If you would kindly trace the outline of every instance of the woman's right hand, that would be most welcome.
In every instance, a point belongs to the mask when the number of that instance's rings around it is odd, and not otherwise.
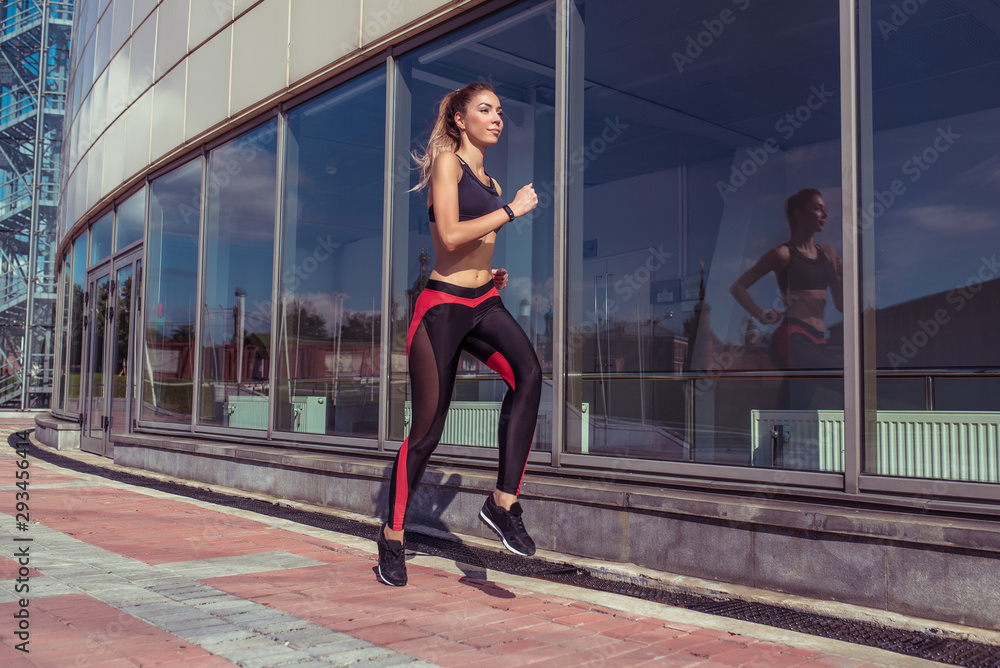
[[[772,309],[763,313],[759,319],[763,324],[772,325],[780,322],[783,318],[785,314],[781,311],[776,309]]]
[[[509,205],[517,218],[522,216],[533,210],[538,205],[538,198],[531,182],[521,188],[516,194],[514,199]]]

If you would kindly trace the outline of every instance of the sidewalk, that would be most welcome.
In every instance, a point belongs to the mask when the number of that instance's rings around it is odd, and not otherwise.
[[[0,425],[0,637],[0,666],[89,667],[172,666],[189,668],[289,666],[511,666],[541,664],[549,668],[561,666],[918,666],[938,664],[883,651],[553,583],[485,571],[437,558],[417,556],[408,563],[409,586],[396,589],[377,583],[373,574],[374,543],[273,518],[113,482],[28,458],[28,524],[17,525],[19,455],[6,444],[11,431],[33,427],[30,422],[9,420]],[[91,462],[108,460],[83,454]]]

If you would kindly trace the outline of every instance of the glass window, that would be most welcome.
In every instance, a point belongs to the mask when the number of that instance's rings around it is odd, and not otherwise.
[[[112,249],[113,215],[109,212],[91,224],[91,239],[89,265],[94,265],[111,255]]]
[[[72,276],[69,288],[71,292],[69,298],[71,311],[68,330],[68,357],[66,391],[66,410],[70,412],[81,412],[81,384],[83,339],[85,312],[87,253],[87,233],[85,232],[74,241],[67,272]]]
[[[866,437],[865,471],[873,474],[1000,483],[999,452],[996,435],[1000,429],[1000,355],[994,337],[1000,305],[1000,262],[992,250],[1000,241],[1000,187],[1000,88],[997,84],[1000,38],[994,7],[932,3],[908,5],[879,0],[871,3],[871,114],[863,138],[871,143],[870,161],[861,163],[863,194],[860,220],[863,296],[876,307],[866,310],[866,331],[876,334],[865,367],[876,372],[877,417],[875,431]],[[898,396],[905,381],[924,389],[917,402],[902,402]]]
[[[535,211],[504,227],[497,236],[492,266],[508,270],[509,283],[502,293],[503,302],[527,334],[541,362],[544,377],[540,410],[533,449],[551,448],[551,349],[553,253],[555,98],[555,4],[551,2],[523,2],[466,27],[401,58],[397,106],[404,112],[397,121],[394,217],[395,221],[391,316],[393,322],[389,435],[394,439],[403,439],[409,424],[409,387],[406,370],[406,335],[414,304],[434,267],[426,191],[408,192],[419,181],[409,151],[425,147],[443,95],[480,79],[494,84],[503,110],[504,129],[498,145],[486,152],[485,171],[500,184],[505,201],[510,201],[521,187],[532,182],[540,200]],[[472,417],[485,411],[497,418],[507,385],[480,361],[463,353],[446,431],[441,443],[472,446],[497,445],[492,416],[485,431],[476,427]]]
[[[140,420],[190,424],[193,406],[193,364],[197,303],[197,287],[200,209],[202,196],[202,160],[194,160],[157,179],[150,186],[149,225],[146,247],[147,258],[144,301],[145,337],[140,366],[143,371]]]
[[[821,417],[843,409],[842,316],[840,312],[841,198],[838,2],[831,0],[801,4],[718,0],[708,3],[632,0],[577,0],[572,8],[568,155],[567,448],[568,453],[809,470],[841,470],[843,442],[823,439]],[[806,188],[803,194],[786,217],[786,199]]]
[[[141,239],[144,230],[146,207],[146,189],[144,187],[118,206],[115,231],[115,251],[120,250]]]
[[[289,112],[284,192],[278,340],[279,393],[276,420],[278,430],[365,436],[377,436],[379,387],[385,140],[385,75],[381,72],[362,77]]]
[[[209,158],[206,203],[205,259],[202,268],[204,298],[202,307],[201,344],[200,406],[198,420],[199,424],[259,429],[266,429],[269,392],[272,276],[274,246],[276,191],[277,121],[272,121],[212,151]]]
[[[57,315],[57,357],[54,368],[53,389],[53,409],[62,410],[66,408],[66,399],[65,395],[67,375],[65,371],[68,361],[68,345],[70,332],[72,253],[72,248],[63,259],[58,281],[57,307],[59,315]]]

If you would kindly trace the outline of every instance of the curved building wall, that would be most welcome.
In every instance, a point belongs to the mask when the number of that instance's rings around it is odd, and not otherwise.
[[[61,236],[112,193],[217,128],[245,116],[306,81],[357,57],[367,49],[398,34],[403,28],[429,20],[443,8],[467,7],[478,3],[396,0],[78,0],[65,131],[66,143],[61,215]]]

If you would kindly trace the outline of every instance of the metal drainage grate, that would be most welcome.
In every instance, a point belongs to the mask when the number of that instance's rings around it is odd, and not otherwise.
[[[457,541],[419,534],[406,534],[407,547],[412,551],[444,558],[468,565],[515,575],[538,578],[646,600],[691,610],[891,651],[908,656],[971,668],[997,668],[1000,664],[1000,647],[966,640],[942,637],[928,632],[903,630],[858,620],[836,618],[774,605],[690,592],[648,582],[640,583],[610,579],[595,572],[569,564],[534,558],[517,557],[508,553],[467,545]],[[34,446],[27,437],[30,430],[10,435],[7,442],[13,447],[29,446],[35,458],[75,471],[198,500],[249,511],[339,533],[375,540],[379,527],[364,522],[297,509],[266,501],[234,496],[167,481],[162,481],[78,461]]]

